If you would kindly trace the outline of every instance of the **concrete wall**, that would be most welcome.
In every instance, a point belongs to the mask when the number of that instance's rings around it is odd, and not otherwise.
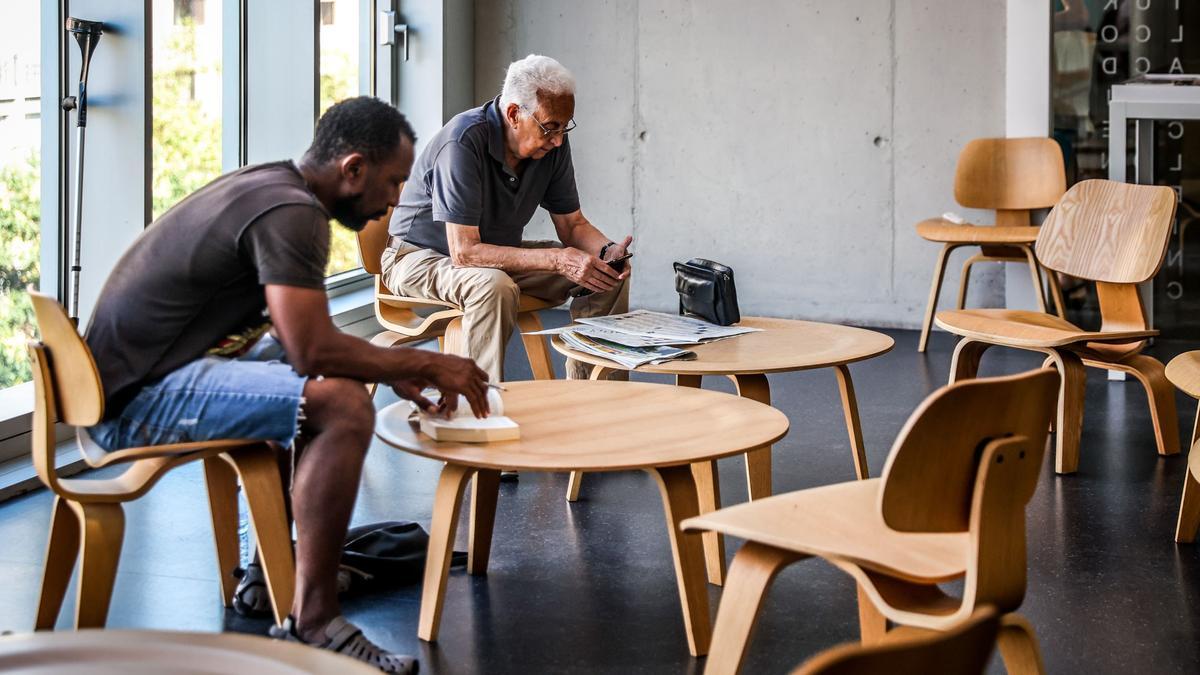
[[[972,215],[952,202],[952,177],[957,150],[972,137],[1005,134],[1005,4],[997,3],[780,0],[734,3],[711,0],[618,0],[564,3],[551,0],[476,0],[476,98],[482,101],[497,94],[506,64],[533,51],[554,56],[574,71],[578,81],[577,132],[571,137],[585,214],[614,239],[630,231],[636,239],[634,306],[674,309],[671,261],[697,256],[713,258],[735,267],[743,312],[886,326],[918,326],[923,310],[937,247],[916,237],[913,224],[950,209]],[[979,269],[970,302],[997,306],[1003,298],[1003,275]],[[951,301],[958,268],[953,263],[942,305]],[[534,236],[550,235],[548,220],[542,217],[531,229]]]

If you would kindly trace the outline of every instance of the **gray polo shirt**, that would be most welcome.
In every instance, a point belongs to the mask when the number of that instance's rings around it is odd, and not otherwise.
[[[479,227],[481,242],[498,245],[521,246],[523,231],[539,205],[554,214],[571,213],[580,209],[568,139],[541,159],[525,159],[519,174],[512,171],[505,162],[504,134],[497,99],[457,115],[434,135],[415,162],[390,222],[389,233],[415,245],[449,255],[445,227],[446,222]]]

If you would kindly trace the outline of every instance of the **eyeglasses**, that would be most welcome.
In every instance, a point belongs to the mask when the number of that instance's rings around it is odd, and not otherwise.
[[[565,128],[557,129],[547,129],[533,114],[526,106],[522,105],[521,108],[538,126],[542,133],[544,138],[548,138],[561,135],[565,135],[574,130],[577,126],[574,119],[569,120]]]

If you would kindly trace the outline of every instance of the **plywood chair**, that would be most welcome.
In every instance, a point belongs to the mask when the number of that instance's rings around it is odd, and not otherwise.
[[[983,675],[995,644],[1000,625],[993,607],[987,606],[979,609],[966,621],[943,632],[912,630],[902,627],[889,632],[881,644],[865,647],[854,643],[829,649],[817,655],[795,670],[791,675],[928,675],[932,673],[951,673],[955,675]]]
[[[375,345],[386,346],[438,338],[441,351],[456,354],[465,354],[462,331],[462,309],[453,304],[436,300],[395,295],[382,281],[381,257],[388,240],[388,226],[391,215],[391,210],[384,217],[369,222],[357,235],[358,248],[364,269],[374,277],[376,319],[385,330],[372,340]],[[542,325],[537,312],[555,306],[552,302],[520,294],[517,321],[534,379],[554,379],[549,345],[544,336],[524,334],[542,330]]]
[[[824,486],[744,503],[684,521],[684,531],[714,531],[746,540],[730,567],[705,671],[706,675],[737,673],[763,600],[773,578],[787,564],[810,557],[821,557],[853,577],[858,585],[859,613],[863,644],[876,644],[885,637],[889,623],[945,631],[969,617],[980,606],[993,605],[1002,618],[1001,648],[1009,673],[1042,673],[1039,651],[1031,626],[1015,613],[1022,603],[1026,586],[1025,506],[1037,485],[1059,378],[1053,370],[1043,369],[1017,375],[960,382],[936,391],[917,408],[897,437],[881,478]],[[937,585],[963,579],[962,597],[950,597]]]
[[[1191,438],[1190,451],[1174,541],[1181,543],[1193,543],[1200,522],[1200,408],[1198,408]],[[1175,357],[1166,367],[1165,376],[1179,389],[1193,398],[1200,399],[1200,351],[1191,351]]]
[[[61,306],[49,296],[31,293],[42,341],[29,344],[35,390],[32,449],[36,475],[55,493],[44,574],[34,629],[53,629],[77,560],[80,566],[75,614],[75,628],[97,628],[105,625],[124,535],[123,503],[142,497],[167,471],[192,461],[203,461],[213,521],[223,603],[230,607],[236,583],[233,573],[239,562],[237,479],[241,477],[277,622],[282,623],[291,608],[295,574],[283,492],[275,452],[264,442],[251,440],[221,440],[132,448],[106,452],[91,440],[84,429],[103,419],[104,403],[102,387],[92,355]],[[78,427],[79,445],[85,461],[93,468],[129,465],[121,475],[105,479],[59,478],[55,466],[55,424],[60,422]]]
[[[1060,200],[1041,227],[1035,247],[1044,267],[1096,283],[1102,321],[1099,331],[1086,331],[1059,317],[1030,311],[994,309],[944,311],[937,314],[937,325],[962,337],[953,354],[950,382],[975,376],[983,353],[994,344],[1044,353],[1063,375],[1056,423],[1056,472],[1071,473],[1077,470],[1082,426],[1086,366],[1129,373],[1139,380],[1147,392],[1159,455],[1172,455],[1179,452],[1174,392],[1159,361],[1141,353],[1147,339],[1157,334],[1148,324],[1137,285],[1154,277],[1164,260],[1177,200],[1171,188],[1091,180],[1076,184]]]
[[[939,218],[922,221],[916,226],[917,234],[926,240],[944,244],[935,265],[918,351],[925,351],[944,277],[947,260],[953,250],[966,246],[979,246],[981,251],[963,264],[956,308],[964,309],[971,268],[976,262],[1020,262],[1028,264],[1039,310],[1046,312],[1038,263],[1032,247],[1039,229],[1031,225],[1031,210],[1052,207],[1066,190],[1063,157],[1058,144],[1050,138],[985,138],[971,141],[962,150],[957,163],[954,189],[956,202],[967,208],[996,210],[995,227],[955,223]],[[1051,273],[1048,280],[1058,316],[1065,317],[1062,293],[1057,278]]]

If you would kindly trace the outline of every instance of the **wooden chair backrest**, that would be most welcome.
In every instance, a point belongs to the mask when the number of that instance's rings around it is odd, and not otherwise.
[[[46,485],[55,491],[59,490],[55,463],[55,424],[60,421],[74,426],[87,427],[98,423],[104,415],[104,398],[102,386],[91,352],[76,330],[63,308],[54,298],[38,293],[30,292],[42,342],[30,342],[29,347],[33,376],[35,399],[32,430],[32,457],[36,473]]]
[[[930,673],[953,673],[957,675],[978,675],[984,673],[990,657],[995,647],[1000,625],[995,608],[982,607],[960,624],[944,632],[916,632],[900,637],[893,635],[883,644],[866,646],[856,643],[836,647],[818,654],[792,673],[792,675],[923,675]]]
[[[914,412],[896,439],[883,471],[880,507],[883,519],[891,529],[909,532],[963,532],[969,529],[981,456],[991,442],[1009,437],[1023,437],[1029,445],[1044,445],[1058,396],[1059,376],[1055,370],[1043,369],[1010,376],[967,380],[948,385],[931,394]]]
[[[361,261],[365,270],[369,273],[377,276],[381,274],[381,257],[389,238],[388,229],[393,208],[389,208],[388,212],[383,217],[368,222],[366,226],[356,234],[357,243]]]
[[[1025,211],[1053,206],[1067,190],[1063,157],[1058,143],[1048,138],[983,138],[973,140],[964,147],[959,156],[955,178],[955,199],[961,205],[970,208],[990,209],[1000,211]]]
[[[1040,262],[1049,269],[1088,280],[1118,284],[1140,283],[1154,277],[1164,261],[1176,207],[1176,194],[1171,188],[1164,186],[1135,185],[1104,180],[1087,180],[1076,184],[1061,198],[1040,228],[1035,247]]]

